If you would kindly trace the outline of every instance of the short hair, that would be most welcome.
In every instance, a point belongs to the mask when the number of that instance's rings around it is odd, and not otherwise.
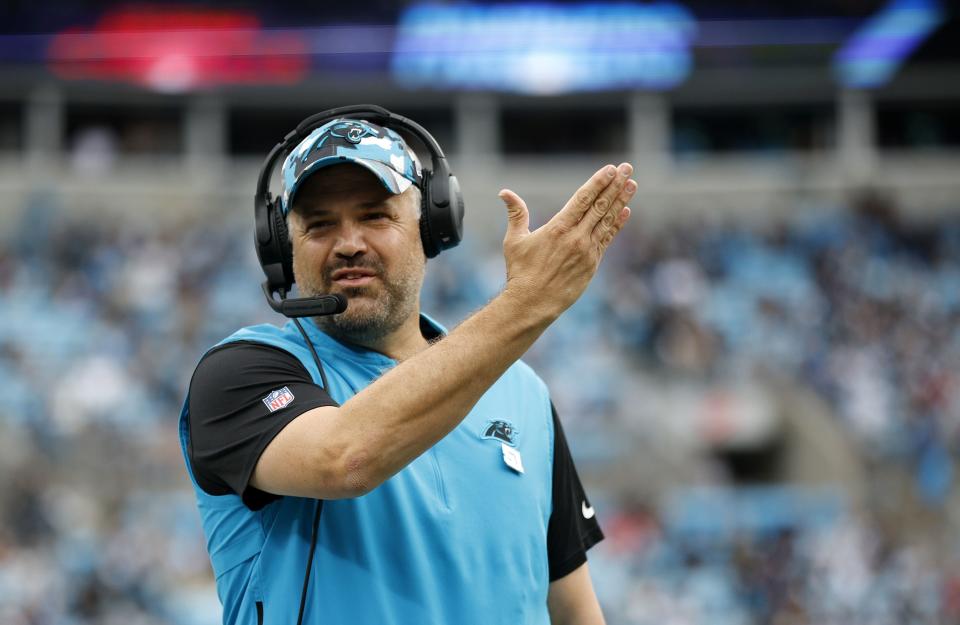
[[[415,207],[418,221],[422,216],[422,194],[421,190],[418,186],[414,185],[411,187],[414,191],[412,195],[415,199]]]

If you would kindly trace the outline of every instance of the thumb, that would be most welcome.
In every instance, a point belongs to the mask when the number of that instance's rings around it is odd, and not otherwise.
[[[502,189],[498,195],[506,206],[508,215],[508,221],[506,237],[514,237],[520,235],[529,234],[529,214],[528,209],[524,201],[515,193],[508,189]]]

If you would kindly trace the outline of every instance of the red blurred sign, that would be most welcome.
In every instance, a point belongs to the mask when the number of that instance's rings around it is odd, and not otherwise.
[[[54,36],[48,52],[49,65],[54,73],[66,79],[95,79],[134,82],[160,91],[175,92],[226,84],[290,84],[300,80],[307,74],[309,63],[308,44],[297,31],[264,30],[257,16],[247,12],[203,9],[137,6],[109,12],[102,17],[92,29],[71,28]]]

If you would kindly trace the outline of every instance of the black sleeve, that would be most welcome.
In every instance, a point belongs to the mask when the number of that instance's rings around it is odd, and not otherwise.
[[[189,424],[190,432],[188,454],[195,478],[202,489],[212,495],[239,494],[250,509],[257,510],[280,497],[249,486],[249,480],[262,453],[273,438],[289,423],[308,409],[337,404],[323,388],[314,383],[304,366],[291,354],[278,348],[254,342],[232,342],[214,349],[207,353],[198,365],[191,381],[189,395]]]
[[[547,543],[550,581],[556,581],[577,569],[587,560],[586,551],[604,538],[592,506],[587,499],[572,458],[555,407],[551,406],[553,413],[554,437],[553,483],[552,492],[553,507],[548,529]]]

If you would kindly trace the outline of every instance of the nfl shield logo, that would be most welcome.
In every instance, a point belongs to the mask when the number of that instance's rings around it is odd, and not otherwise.
[[[275,412],[275,411],[285,407],[293,401],[294,396],[287,386],[283,388],[273,391],[262,400],[271,412]]]

